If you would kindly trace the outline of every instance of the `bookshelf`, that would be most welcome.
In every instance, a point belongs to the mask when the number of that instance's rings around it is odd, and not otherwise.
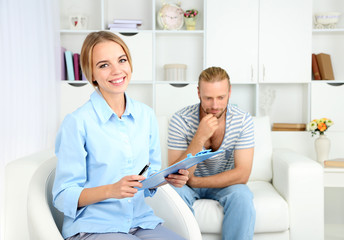
[[[341,104],[344,100],[344,70],[342,66],[344,59],[344,48],[343,44],[344,38],[344,2],[339,0],[313,0],[312,10],[314,14],[318,12],[341,12],[342,14],[335,28],[331,29],[316,29],[313,24],[312,37],[312,53],[325,53],[330,54],[335,80],[323,81],[325,80],[312,81],[310,89],[311,97],[311,118],[321,117],[325,116],[332,119],[335,123],[329,131],[328,136],[332,133],[342,137],[344,132],[344,128],[341,123],[344,121],[344,115]],[[328,240],[342,239],[344,235],[344,219],[342,218],[344,210],[342,203],[344,199],[344,193],[343,184],[340,184],[344,175],[343,169],[336,169],[324,168],[325,202],[325,239]],[[340,142],[333,139],[333,148],[341,146]],[[338,157],[343,156],[342,147],[338,152]],[[335,150],[334,148],[331,152]]]
[[[344,38],[344,17],[342,14],[335,28],[316,29],[313,23],[312,40],[312,53],[326,53],[330,55],[333,68],[334,76],[335,80],[321,80],[311,82],[311,118],[317,118],[321,116],[325,116],[332,119],[333,121],[338,123],[344,121],[344,114],[340,105],[334,103],[340,103],[344,101],[344,70],[342,66],[344,59],[344,48],[343,44]],[[339,12],[344,13],[344,2],[337,0],[313,0],[313,14],[320,12]],[[334,124],[331,130],[334,131],[344,131],[344,127],[339,124]],[[325,95],[327,104],[322,100]],[[327,107],[330,102],[331,107]]]
[[[195,84],[202,69],[213,65],[222,66],[229,72],[233,89],[230,101],[257,117],[268,113],[272,122],[299,123],[308,123],[318,112],[312,103],[319,93],[315,89],[327,83],[311,81],[311,62],[310,53],[319,50],[325,51],[323,42],[330,42],[333,50],[340,58],[344,57],[344,48],[339,43],[344,36],[344,23],[334,30],[312,30],[312,1],[321,1],[317,0],[296,1],[244,0],[240,2],[221,0],[215,3],[205,0],[180,1],[182,9],[197,8],[200,13],[195,31],[187,31],[184,26],[181,30],[175,31],[162,30],[156,22],[156,14],[162,5],[161,0],[129,0],[124,2],[119,0],[60,0],[61,24],[61,45],[73,52],[80,52],[81,45],[87,34],[93,31],[106,30],[107,26],[114,18],[133,19],[143,19],[143,24],[134,36],[119,35],[127,42],[133,56],[134,68],[132,80],[128,90],[128,94],[154,108],[157,115],[172,115],[174,110],[198,101]],[[74,99],[77,93],[86,94],[79,97],[86,101],[93,90],[89,85],[76,88],[70,86],[68,81],[62,81],[62,98],[70,100],[67,112],[62,104],[61,118],[73,108],[78,107]],[[186,80],[182,82],[165,81],[163,65],[173,63],[187,64]],[[74,14],[81,14],[88,17],[88,27],[82,30],[70,30],[67,19]],[[335,75],[341,77],[336,80],[337,85],[344,82],[344,72],[335,71]],[[266,107],[267,97],[270,93],[276,95],[270,105]],[[339,0],[330,0],[341,5]],[[277,50],[283,48],[283,55]],[[289,72],[285,69],[296,69]],[[178,102],[181,97],[184,101]],[[170,101],[175,103],[172,107]]]
[[[205,13],[204,9],[205,1],[196,0],[186,1],[182,2],[181,7],[185,10],[191,8],[197,9],[200,13],[197,21],[196,30],[192,31],[187,31],[185,26],[180,30],[176,31],[172,30],[170,31],[161,29],[157,22],[157,11],[162,7],[162,1],[158,0],[130,0],[126,1],[114,0],[60,0],[60,31],[61,45],[73,52],[80,53],[82,43],[89,32],[103,30],[107,30],[107,25],[115,19],[140,19],[143,23],[134,34],[130,36],[116,32],[126,43],[130,49],[133,61],[133,75],[127,93],[132,97],[143,102],[155,109],[156,113],[159,114],[166,108],[164,105],[177,99],[182,92],[189,96],[188,87],[182,90],[181,86],[194,82],[198,79],[198,75],[204,67],[204,36],[205,32],[204,27]],[[83,101],[87,101],[89,96],[93,89],[89,84],[81,83],[75,83],[71,81],[62,81],[61,100],[62,98],[61,121],[67,113],[78,107],[77,104]],[[163,65],[173,63],[181,63],[187,65],[187,69],[185,82],[168,82],[164,80],[164,70]],[[71,30],[68,22],[69,16],[80,15],[87,16],[88,20],[87,28],[80,30]],[[192,104],[197,100],[194,96],[175,107],[182,107],[186,102]],[[156,97],[158,91],[164,91],[168,94],[163,93],[159,99]],[[76,91],[82,100],[74,101]],[[64,105],[71,100],[73,101],[67,106]],[[168,93],[175,92],[174,96]],[[80,86],[77,88],[72,88],[75,86]]]

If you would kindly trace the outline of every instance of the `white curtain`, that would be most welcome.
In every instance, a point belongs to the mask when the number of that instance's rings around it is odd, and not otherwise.
[[[60,67],[59,21],[59,0],[0,0],[0,109],[1,113],[0,122],[0,188],[1,204],[3,208],[4,182],[4,168],[6,163],[18,158],[46,148],[53,147],[59,120],[58,115]]]

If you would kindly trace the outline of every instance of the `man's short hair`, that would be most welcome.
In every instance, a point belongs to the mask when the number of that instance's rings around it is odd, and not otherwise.
[[[230,79],[228,73],[223,69],[219,67],[210,67],[204,70],[203,70],[199,76],[198,85],[198,87],[200,87],[200,83],[201,81],[210,82],[214,82],[221,81],[226,79],[228,80],[228,84],[230,87]]]

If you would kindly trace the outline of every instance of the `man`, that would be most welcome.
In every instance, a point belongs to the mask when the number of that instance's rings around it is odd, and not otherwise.
[[[252,117],[247,113],[228,103],[231,93],[231,87],[228,74],[222,69],[218,67],[211,67],[202,71],[199,77],[198,88],[199,104],[188,106],[175,113],[171,119],[169,127],[168,146],[169,166],[186,158],[188,153],[194,154],[205,149],[212,149],[212,151],[223,150],[225,151],[208,159],[189,169],[189,179],[186,186],[176,190],[193,212],[192,204],[198,199],[215,199],[224,207],[224,215],[222,235],[222,240],[244,240],[253,238],[255,221],[255,211],[253,203],[253,196],[246,184],[251,172],[254,150],[254,131]]]

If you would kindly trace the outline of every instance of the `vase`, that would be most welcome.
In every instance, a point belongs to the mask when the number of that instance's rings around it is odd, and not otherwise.
[[[196,19],[195,17],[193,18],[183,18],[185,19],[186,29],[189,30],[195,30],[196,26]]]
[[[326,135],[322,134],[315,140],[315,148],[317,157],[317,161],[323,164],[324,160],[325,160],[329,159],[330,143],[330,139],[328,139]]]

